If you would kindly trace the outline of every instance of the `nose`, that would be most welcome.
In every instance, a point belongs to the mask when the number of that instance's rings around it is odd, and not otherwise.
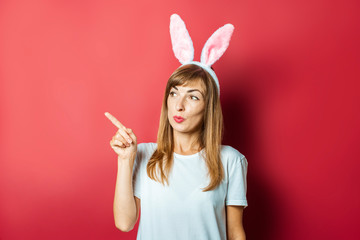
[[[184,102],[183,98],[179,98],[177,102],[176,103],[176,110],[179,111],[184,111],[185,109]]]

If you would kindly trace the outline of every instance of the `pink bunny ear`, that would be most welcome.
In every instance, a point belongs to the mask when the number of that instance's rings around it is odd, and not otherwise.
[[[227,24],[215,31],[212,35],[207,41],[204,46],[201,55],[201,63],[202,63],[210,67],[213,64],[221,57],[228,47],[232,34],[234,30],[234,26],[231,24]]]
[[[176,57],[182,64],[192,61],[194,57],[194,49],[192,41],[184,23],[180,17],[180,16],[176,14],[172,14],[170,18],[170,32],[173,50]]]

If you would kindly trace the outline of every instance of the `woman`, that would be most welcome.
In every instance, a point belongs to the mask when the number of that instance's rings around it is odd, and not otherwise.
[[[108,113],[104,113],[113,123],[119,129],[110,142],[111,146],[118,155],[118,166],[114,202],[114,216],[116,228],[126,232],[132,230],[139,217],[139,213],[141,208],[141,215],[137,239],[245,239],[245,234],[242,222],[243,209],[247,207],[246,190],[247,161],[245,156],[230,146],[221,145],[223,130],[223,121],[219,95],[219,88],[216,75],[202,63],[189,61],[184,61],[185,63],[175,71],[168,80],[164,96],[157,139],[157,143],[143,143],[137,144],[137,138],[131,129],[125,127],[114,117]]]

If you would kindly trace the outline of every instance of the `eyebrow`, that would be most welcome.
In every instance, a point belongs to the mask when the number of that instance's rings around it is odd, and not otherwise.
[[[200,90],[196,89],[189,89],[191,90],[186,91],[190,93],[191,92],[197,91],[200,92],[203,97],[204,97],[204,95]],[[172,87],[175,88],[177,90],[179,89],[175,86]]]

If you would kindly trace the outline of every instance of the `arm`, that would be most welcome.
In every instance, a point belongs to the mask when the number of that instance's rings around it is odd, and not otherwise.
[[[134,160],[125,161],[118,158],[118,167],[114,199],[113,208],[115,224],[118,229],[124,232],[127,232],[133,229],[138,219],[139,215],[140,203],[140,199],[134,196],[133,192],[132,181],[133,164]]]
[[[126,232],[132,230],[139,216],[140,200],[134,197],[133,185],[132,178],[134,162],[137,155],[137,137],[130,128],[126,128],[122,123],[109,113],[105,111],[105,115],[118,129],[110,142],[110,146],[118,156],[117,174],[113,207],[114,218],[116,227],[122,231]]]
[[[246,237],[245,232],[243,226],[243,220],[242,222],[243,216],[243,212],[244,206],[235,206],[229,205],[227,206],[226,206],[227,230],[227,239],[230,240],[246,240]]]

